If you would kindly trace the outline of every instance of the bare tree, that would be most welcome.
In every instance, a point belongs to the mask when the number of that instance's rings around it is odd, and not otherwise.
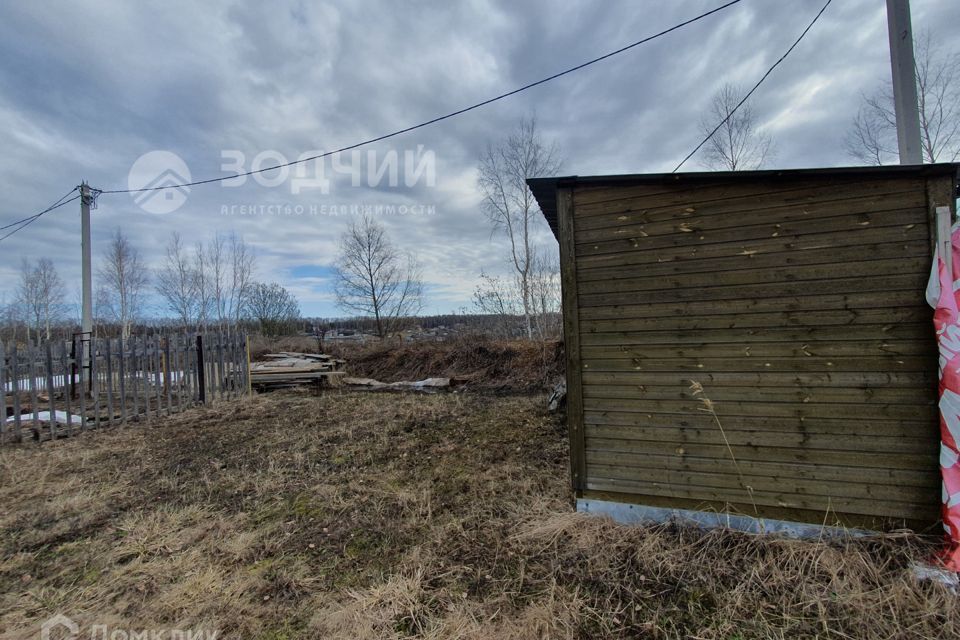
[[[558,257],[538,248],[533,252],[529,277],[529,306],[534,333],[540,339],[558,335],[560,328],[560,278]],[[498,335],[515,336],[518,325],[517,318],[524,318],[522,284],[519,276],[508,277],[494,276],[483,272],[473,294],[473,307],[481,314],[492,316],[494,329]]]
[[[535,250],[533,234],[541,218],[539,208],[526,183],[526,179],[557,174],[561,166],[557,145],[546,145],[538,133],[535,120],[531,118],[522,120],[516,131],[495,146],[489,146],[480,161],[478,182],[483,198],[483,209],[496,230],[504,233],[510,244],[510,262],[520,281],[522,307],[528,338],[533,336],[532,312],[530,294],[530,276]]]
[[[515,324],[518,316],[522,317],[522,288],[519,282],[519,277],[505,278],[481,272],[480,281],[473,293],[473,303],[475,308],[479,313],[492,316],[495,323],[495,330],[497,334],[506,337],[512,337],[516,328]]]
[[[30,340],[29,329],[31,325],[34,331],[34,339],[38,340],[42,331],[48,341],[51,336],[51,326],[60,316],[63,309],[63,300],[65,296],[65,287],[52,261],[43,257],[34,264],[25,259],[22,261],[20,281],[17,292],[17,304],[24,310],[24,314],[28,319],[28,341]]]
[[[243,314],[243,309],[253,284],[256,262],[254,252],[241,236],[232,232],[225,238],[217,235],[210,251],[214,281],[214,300],[218,321],[221,325],[239,322]]]
[[[956,161],[960,156],[960,54],[944,54],[928,31],[922,31],[915,44],[916,77],[923,162]],[[892,84],[888,81],[872,95],[862,96],[862,104],[844,141],[848,154],[866,164],[879,165],[897,161],[899,153],[896,132],[896,120]]]
[[[844,140],[844,145],[849,155],[868,165],[881,165],[897,157],[896,139],[892,140],[894,147],[889,147],[891,140],[889,125],[886,121],[885,106],[881,106],[876,96],[869,97],[863,96],[864,104],[859,110]],[[895,138],[895,124],[893,128]]]
[[[118,227],[113,235],[105,253],[98,272],[100,283],[98,290],[98,314],[103,314],[120,324],[123,339],[129,338],[133,322],[142,314],[145,292],[149,278],[147,269],[138,250],[133,245]]]
[[[0,302],[0,318],[2,318],[2,325],[4,329],[9,331],[9,336],[15,343],[17,340],[19,327],[22,323],[22,310],[16,300],[8,302],[5,294]]]
[[[208,243],[196,242],[191,252],[185,247],[179,234],[173,233],[166,249],[166,260],[157,273],[157,290],[169,309],[174,313],[184,327],[195,326],[197,330],[204,330],[214,321],[221,329],[238,323],[245,317],[245,306],[254,282],[255,254],[241,237],[233,233],[226,236],[218,234]]]
[[[267,284],[255,283],[250,286],[247,309],[250,319],[257,322],[262,332],[267,335],[275,335],[291,329],[293,325],[300,317],[299,304],[294,296],[282,286],[276,283]]]
[[[197,331],[206,331],[214,300],[214,293],[215,289],[211,266],[209,262],[207,252],[202,241],[197,241],[194,248],[193,261],[191,267],[194,279],[196,323]]]
[[[561,326],[560,310],[561,302],[561,292],[559,258],[555,252],[549,254],[545,251],[540,250],[535,253],[531,270],[530,286],[531,300],[535,321],[535,326],[540,338],[544,339],[559,335]]]
[[[708,139],[701,153],[701,163],[709,169],[734,171],[759,169],[774,154],[772,138],[757,127],[755,114],[748,101],[737,109],[744,93],[741,87],[727,83],[713,97],[708,111],[702,119],[700,125],[703,133],[706,137],[721,123],[719,129]]]
[[[227,261],[225,241],[222,235],[217,234],[209,244],[207,250],[210,274],[210,283],[212,291],[211,303],[213,315],[216,320],[219,330],[223,331],[229,323],[226,310],[226,292],[227,286],[226,279],[229,271]]]
[[[339,255],[337,260],[335,291],[338,303],[342,308],[374,318],[379,337],[384,338],[394,330],[399,319],[417,314],[422,307],[423,296],[420,270],[412,255],[400,253],[392,244],[386,234],[385,228],[367,215],[357,220],[352,220],[348,229],[341,238]]]
[[[164,301],[168,309],[175,314],[183,328],[190,327],[196,315],[197,307],[197,295],[196,278],[191,260],[184,247],[179,233],[173,232],[166,248],[166,256],[164,264],[158,271],[156,277],[156,287],[158,293]]]
[[[42,258],[37,261],[35,269],[35,277],[38,283],[39,303],[41,308],[45,338],[50,340],[52,323],[61,318],[64,307],[64,300],[66,293],[65,287],[52,261],[47,258]]]

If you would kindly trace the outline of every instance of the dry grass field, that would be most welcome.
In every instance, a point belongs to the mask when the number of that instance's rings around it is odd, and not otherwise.
[[[221,638],[591,638],[595,637],[696,638],[946,638],[960,635],[960,607],[957,597],[938,584],[917,582],[906,568],[912,559],[927,557],[931,549],[909,535],[833,543],[792,541],[719,531],[706,532],[674,526],[628,527],[570,513],[565,436],[559,420],[543,410],[543,396],[369,394],[333,391],[320,397],[288,391],[190,411],[149,427],[131,426],[38,445],[34,443],[0,449],[0,629],[6,638],[37,638],[41,621],[61,612],[88,628],[99,623],[113,629],[217,629]]]

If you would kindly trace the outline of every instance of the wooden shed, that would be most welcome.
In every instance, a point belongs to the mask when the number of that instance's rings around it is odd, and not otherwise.
[[[955,215],[957,164],[801,170],[543,178],[527,181],[560,244],[572,481],[580,509],[660,518],[667,514],[736,514],[741,525],[838,522],[848,526],[875,528],[895,523],[924,528],[937,522],[940,502],[937,347],[925,294],[935,246],[934,207],[947,205]]]

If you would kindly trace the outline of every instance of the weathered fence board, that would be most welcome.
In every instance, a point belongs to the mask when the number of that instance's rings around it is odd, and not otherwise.
[[[39,419],[37,383],[37,377],[38,373],[36,367],[36,347],[30,346],[27,351],[29,362],[29,372],[30,374],[29,381],[33,422],[35,426],[39,424]]]
[[[6,365],[5,367],[6,360],[4,346],[0,342],[0,391],[3,391],[0,394],[0,443],[7,441],[8,437],[6,394]]]
[[[14,439],[20,442],[22,424],[21,413],[20,390],[20,379],[19,354],[16,343],[12,347],[12,372],[13,403],[14,415]]]
[[[72,436],[89,428],[151,420],[153,416],[170,415],[209,400],[236,398],[247,392],[245,337],[236,333],[189,336],[183,333],[155,334],[116,339],[75,336],[72,340],[50,341],[36,345],[0,344],[0,443],[20,442],[27,438],[42,440]]]
[[[66,429],[68,438],[73,436],[73,416],[71,404],[71,395],[70,390],[72,382],[72,375],[65,341],[60,343],[60,363],[62,374],[63,395],[66,420]]]

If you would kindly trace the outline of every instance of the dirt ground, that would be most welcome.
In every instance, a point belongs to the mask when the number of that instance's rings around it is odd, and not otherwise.
[[[134,426],[86,434],[75,439],[0,448],[0,630],[6,638],[37,638],[41,622],[59,612],[80,623],[85,638],[93,624],[137,632],[152,629],[219,630],[220,638],[591,638],[595,637],[692,638],[946,638],[960,635],[959,599],[938,583],[917,582],[907,568],[912,559],[929,557],[930,547],[908,534],[845,542],[803,542],[720,531],[707,532],[674,526],[630,527],[571,513],[565,435],[558,419],[543,410],[544,396],[410,395],[331,391],[320,397],[289,391],[191,411],[150,427]]]

